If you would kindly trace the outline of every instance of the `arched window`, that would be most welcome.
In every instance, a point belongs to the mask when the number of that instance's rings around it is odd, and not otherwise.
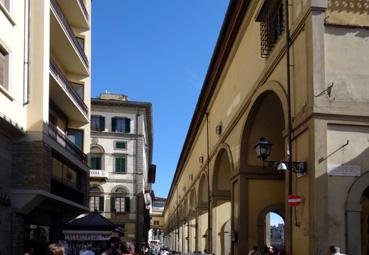
[[[90,195],[89,203],[90,211],[94,211],[96,210],[100,212],[103,212],[104,210],[104,196],[101,190],[97,187],[94,187],[90,189],[89,197]]]
[[[120,187],[115,189],[111,196],[111,211],[117,213],[129,213],[130,209],[130,199],[128,195],[129,195],[127,190],[123,188]]]
[[[102,147],[98,146],[92,146],[90,151],[90,168],[94,170],[100,170],[104,169],[104,164],[103,159],[104,151]]]

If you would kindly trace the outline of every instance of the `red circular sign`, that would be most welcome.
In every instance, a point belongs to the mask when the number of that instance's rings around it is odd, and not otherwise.
[[[294,195],[289,195],[288,198],[288,204],[291,206],[296,206],[300,205],[303,201],[303,198],[301,196],[293,194]]]

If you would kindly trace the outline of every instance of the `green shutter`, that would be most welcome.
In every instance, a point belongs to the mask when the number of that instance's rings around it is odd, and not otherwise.
[[[127,214],[130,210],[130,198],[129,197],[125,197],[125,212],[127,212]]]
[[[125,173],[126,171],[126,165],[125,158],[123,157],[117,157],[115,160],[115,166],[116,172],[121,173]]]
[[[125,121],[125,131],[126,133],[130,133],[130,119],[126,118]]]
[[[105,197],[101,196],[99,198],[99,212],[103,212],[104,210],[104,198]]]
[[[116,211],[115,206],[115,198],[113,197],[111,197],[111,210],[109,211],[114,212]]]
[[[116,117],[112,118],[112,132],[115,132],[116,130],[116,118],[114,118]]]
[[[105,129],[105,118],[102,116],[99,117],[99,123],[100,121],[99,125],[100,123],[99,130],[100,131],[104,131]]]

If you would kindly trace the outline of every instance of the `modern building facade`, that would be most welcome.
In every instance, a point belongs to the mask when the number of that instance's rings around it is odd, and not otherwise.
[[[90,45],[91,39],[90,26],[91,0],[57,0],[25,1],[1,0],[0,7],[0,174],[0,254],[24,254],[25,248],[33,246],[40,254],[47,242],[54,242],[62,239],[62,227],[63,223],[79,214],[88,210],[88,191],[89,171],[86,154],[90,148],[89,134],[90,96]]]
[[[121,226],[124,230],[124,234],[121,238],[127,241],[135,241],[137,246],[147,239],[147,232],[149,228],[149,213],[151,202],[151,185],[155,180],[155,167],[152,163],[153,135],[151,103],[129,101],[127,96],[107,93],[102,93],[99,98],[93,98],[91,102],[92,106],[91,125],[91,151],[89,156],[90,164],[90,211],[97,210],[104,216],[114,223]]]
[[[163,214],[165,206],[166,200],[165,198],[158,197],[154,197],[153,201],[152,199],[152,204],[150,212],[150,229],[148,235],[148,240],[151,241],[160,241],[162,244],[164,240],[163,236],[164,234],[164,216]]]
[[[265,243],[268,230],[266,216],[271,212],[279,214],[285,222],[283,235],[288,254],[325,254],[330,245],[338,245],[346,254],[367,254],[368,247],[369,133],[369,68],[369,19],[367,2],[350,0],[287,0],[241,0],[231,1],[222,28],[179,160],[164,212],[165,224],[165,243],[173,249],[185,252],[206,249],[216,254],[245,254],[255,245],[262,247]],[[266,138],[273,144],[270,155],[264,163],[254,149],[262,137]],[[287,198],[292,193],[304,198],[302,203],[294,208],[288,205]],[[289,156],[296,162],[305,163],[290,168]],[[279,172],[273,163],[266,161],[288,161],[278,165]]]

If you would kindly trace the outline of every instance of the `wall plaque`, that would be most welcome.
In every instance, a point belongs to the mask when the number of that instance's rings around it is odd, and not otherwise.
[[[361,166],[359,165],[344,165],[334,164],[330,164],[328,167],[328,175],[333,176],[351,176],[349,177],[361,176]]]

